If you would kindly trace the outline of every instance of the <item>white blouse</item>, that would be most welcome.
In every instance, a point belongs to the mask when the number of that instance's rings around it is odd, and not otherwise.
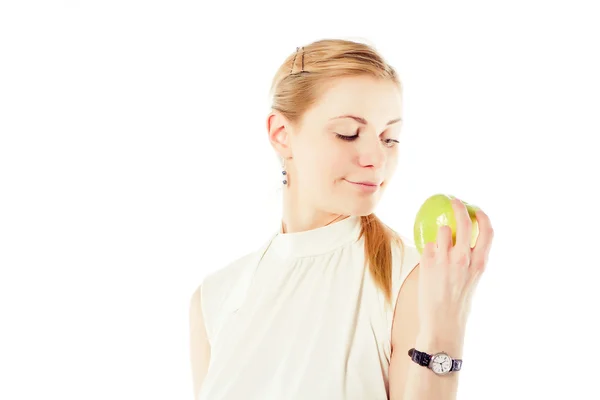
[[[364,238],[358,239],[361,227],[360,217],[352,216],[324,227],[297,233],[277,233],[260,249],[237,260],[205,277],[201,289],[203,315],[211,347],[210,365],[199,395],[200,400],[265,400],[304,399],[309,400],[388,399],[388,373],[391,351],[391,329],[395,300],[406,277],[418,263],[420,257],[413,243],[401,235],[404,247],[393,245],[393,306],[386,306],[383,294],[376,286],[365,264]]]

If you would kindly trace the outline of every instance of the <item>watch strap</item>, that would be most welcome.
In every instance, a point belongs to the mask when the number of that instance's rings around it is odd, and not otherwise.
[[[432,355],[417,350],[413,348],[411,348],[408,353],[408,354],[414,362],[422,366],[427,367],[428,367],[431,360]]]
[[[462,367],[462,360],[458,359],[452,359],[452,366],[450,371],[460,371]]]
[[[433,355],[423,352],[419,351],[412,347],[408,352],[408,354],[414,362],[420,365],[425,367],[429,367],[430,362]],[[450,371],[460,371],[462,367],[462,359],[452,359],[452,365]]]

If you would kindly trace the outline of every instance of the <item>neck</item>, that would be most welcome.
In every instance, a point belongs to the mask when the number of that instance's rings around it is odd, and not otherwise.
[[[345,219],[350,215],[332,213],[316,209],[307,205],[305,201],[299,201],[299,196],[295,193],[293,188],[284,188],[283,199],[282,233],[288,233],[301,232],[310,230],[325,226]]]

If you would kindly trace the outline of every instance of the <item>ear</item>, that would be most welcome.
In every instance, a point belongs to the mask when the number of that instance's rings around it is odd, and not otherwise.
[[[274,149],[282,158],[287,159],[292,157],[292,153],[290,143],[290,136],[291,124],[279,111],[272,111],[267,118],[267,128],[269,140]]]

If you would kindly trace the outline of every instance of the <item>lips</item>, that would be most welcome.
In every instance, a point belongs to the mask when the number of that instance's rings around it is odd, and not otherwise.
[[[348,182],[352,183],[357,184],[368,186],[380,186],[381,184],[381,182],[369,181],[352,181],[348,180]]]

